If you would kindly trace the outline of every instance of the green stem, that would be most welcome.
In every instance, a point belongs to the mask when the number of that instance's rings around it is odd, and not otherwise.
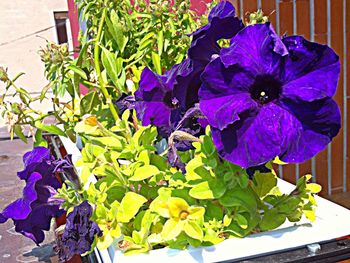
[[[117,111],[112,101],[105,84],[102,76],[101,71],[99,60],[99,56],[100,50],[99,43],[101,38],[103,26],[105,21],[107,10],[108,9],[104,8],[103,11],[98,30],[95,42],[94,50],[94,54],[95,66],[96,71],[100,85],[100,89],[104,96],[106,100],[111,112],[113,116],[116,121],[119,120],[119,116]]]

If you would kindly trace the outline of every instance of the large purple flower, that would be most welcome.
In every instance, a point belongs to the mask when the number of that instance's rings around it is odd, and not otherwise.
[[[4,223],[9,219],[13,220],[15,227],[15,231],[20,233],[33,240],[37,245],[44,241],[44,230],[49,230],[52,217],[59,217],[64,211],[60,209],[61,200],[54,198],[54,194],[58,194],[56,190],[60,187],[60,183],[56,178],[54,172],[58,168],[50,154],[49,150],[43,147],[38,147],[25,154],[23,159],[26,168],[17,175],[26,182],[23,192],[23,197],[15,201],[6,207],[0,214],[0,223]]]
[[[67,216],[67,221],[63,235],[60,238],[59,257],[62,262],[67,261],[71,258],[76,254],[83,254],[89,251],[96,235],[101,237],[102,232],[96,223],[90,220],[92,213],[92,208],[88,202],[84,200],[84,202],[75,207],[73,211]]]
[[[167,136],[173,131],[186,112],[198,102],[198,91],[201,85],[200,76],[206,66],[211,60],[213,55],[220,53],[220,47],[217,42],[221,38],[232,38],[237,32],[243,28],[243,24],[239,19],[235,17],[235,10],[232,4],[227,1],[223,1],[213,8],[209,16],[209,20],[208,24],[199,29],[192,34],[193,40],[188,53],[188,58],[181,63],[176,65],[162,76],[156,74],[146,67],[142,73],[139,88],[135,93],[136,102],[135,106],[138,116],[142,121],[143,125],[147,125],[152,124],[158,127]]]
[[[247,26],[232,39],[230,48],[222,49],[219,56],[208,65],[202,75],[203,84],[199,92],[200,100],[200,107],[212,128],[213,141],[222,157],[245,168],[263,164],[277,156],[283,161],[295,163],[304,161],[312,157],[324,148],[338,132],[340,128],[340,114],[339,109],[332,97],[335,93],[340,70],[339,58],[332,49],[327,46],[310,42],[299,36],[292,36],[281,39],[277,36],[270,23]]]

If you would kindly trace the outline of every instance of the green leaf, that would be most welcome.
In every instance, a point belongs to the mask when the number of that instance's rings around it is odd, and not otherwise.
[[[252,214],[256,213],[257,206],[257,202],[254,194],[248,189],[233,189],[231,190],[226,192],[219,200],[221,204],[227,207],[240,206],[241,206],[246,209],[246,210]]]
[[[278,227],[284,223],[286,219],[286,216],[283,214],[279,213],[277,209],[266,210],[265,212],[261,222],[260,223],[260,229],[264,231],[270,230],[274,229]]]
[[[45,98],[46,94],[51,87],[51,83],[47,84],[42,90],[40,96],[40,102],[42,102]]]
[[[85,72],[83,72],[85,71],[75,65],[72,64],[68,66],[67,69],[71,70],[76,74],[77,74],[82,78],[85,80],[88,80],[88,78]]]
[[[155,166],[151,165],[146,165],[136,169],[133,176],[128,179],[131,181],[141,181],[151,177],[160,173],[159,169]]]
[[[107,16],[106,21],[106,22],[108,30],[111,34],[113,38],[117,44],[120,51],[123,52],[128,41],[128,37],[124,35],[123,29],[123,25],[119,22],[118,16],[114,10],[112,10],[111,14],[111,18],[110,20]]]
[[[248,221],[247,220],[244,216],[240,214],[236,214],[234,218],[234,219],[238,224],[241,228],[246,229],[247,229],[248,225]]]
[[[210,199],[219,198],[225,194],[226,189],[225,185],[222,181],[218,180],[209,180],[211,181],[206,181],[198,184],[192,188],[189,192],[190,196],[197,199]]]
[[[271,173],[265,173],[255,172],[254,178],[253,179],[253,183],[252,187],[259,197],[262,198],[268,194],[277,184],[277,180],[276,176]]]
[[[222,220],[223,218],[223,210],[219,205],[213,204],[215,203],[208,201],[205,207],[205,214],[206,218],[212,219],[214,218],[218,220]]]
[[[21,125],[15,124],[14,127],[14,132],[22,141],[26,143],[28,142],[26,137],[23,132],[22,129]]]
[[[110,78],[112,81],[114,85],[118,87],[118,79],[120,72],[118,72],[117,61],[114,54],[102,46],[101,45],[102,53],[102,63],[104,67],[106,70],[107,74]]]
[[[80,102],[80,107],[81,115],[83,115],[91,113],[96,106],[100,103],[98,96],[98,93],[95,91],[93,91],[87,94],[83,97],[82,98]]]
[[[157,43],[158,47],[158,54],[161,58],[162,52],[163,54],[164,42],[164,35],[162,29],[161,29],[158,34],[157,42],[158,44]]]
[[[172,219],[169,219],[164,225],[163,229],[161,233],[162,238],[166,240],[171,240],[175,238],[182,232],[184,224],[184,221]]]
[[[188,220],[184,225],[183,229],[186,234],[192,238],[199,240],[202,240],[203,238],[203,233],[202,229],[197,222],[190,220]]]
[[[98,144],[103,147],[108,147],[112,149],[113,150],[121,151],[124,147],[124,142],[122,137],[119,139],[115,137],[91,137],[89,136],[88,138],[91,143]]]
[[[156,73],[160,74],[160,75],[162,74],[162,70],[161,65],[160,57],[157,53],[153,52],[152,53],[152,60]]]
[[[39,129],[38,128],[34,136],[35,141],[34,142],[34,147],[43,146],[41,147],[46,147],[46,148],[48,147],[48,143],[42,136],[42,131]]]
[[[128,192],[121,201],[120,206],[118,210],[117,217],[118,222],[124,223],[128,223],[137,213],[142,206],[147,200],[146,198],[140,195],[133,192]]]
[[[35,125],[37,128],[50,133],[61,136],[66,136],[64,132],[61,129],[54,125],[45,125],[41,122],[36,120]]]

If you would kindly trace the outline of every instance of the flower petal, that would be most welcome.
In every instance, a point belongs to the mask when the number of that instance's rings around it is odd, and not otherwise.
[[[136,100],[141,99],[145,101],[159,101],[159,102],[163,101],[163,99],[167,91],[170,91],[164,83],[162,76],[160,76],[153,72],[147,67],[145,67],[141,74],[141,76],[139,84],[139,88],[135,93]]]
[[[208,24],[200,28],[190,35],[194,37],[188,52],[189,58],[200,61],[204,61],[209,62],[213,54],[217,54],[220,52],[220,48],[217,42],[220,39],[230,39],[240,31],[244,26],[241,20],[235,17],[235,10],[233,5],[228,1],[222,1],[214,7],[210,13],[208,19],[209,20]]]
[[[340,72],[340,63],[339,58],[331,48],[327,46],[307,41],[302,36],[293,36],[282,39],[288,49],[289,54],[286,60],[283,81],[285,83],[283,87],[283,95],[286,97],[292,97],[307,101],[311,101],[333,96],[336,90]]]
[[[141,101],[135,103],[135,108],[137,113],[137,117],[141,120],[142,120],[142,125],[146,126],[152,124],[156,126],[164,126],[168,127],[170,124],[170,115],[171,111],[169,107],[168,107],[162,102],[151,102]]]
[[[275,32],[271,24],[269,22],[264,24],[257,24],[248,26],[243,29],[232,39],[230,47],[222,49],[220,56],[224,65],[227,67],[231,65],[238,64],[243,68],[249,69],[254,75],[269,75],[278,76],[280,72],[281,68],[282,57],[288,54],[288,51],[279,37]]]
[[[189,59],[187,59],[177,66],[174,67],[171,74],[175,76],[170,79],[174,79],[176,81],[167,81],[168,85],[172,84],[173,92],[174,96],[178,99],[181,107],[184,112],[198,102],[198,91],[200,87],[201,83],[200,79],[200,75],[204,69],[205,65],[204,66],[199,63],[193,61]]]
[[[23,190],[23,197],[15,201],[9,205],[3,210],[2,215],[2,216],[6,218],[10,218],[14,220],[22,220],[26,219],[31,212],[32,211],[31,204],[37,199],[37,195],[36,191],[35,186],[38,181],[42,179],[41,175],[38,173],[33,173],[28,180],[27,184],[26,185]]]
[[[168,206],[171,217],[178,218],[180,217],[180,213],[183,211],[188,211],[189,207],[188,203],[183,199],[182,198],[174,197],[170,197],[168,201]]]
[[[331,99],[324,99],[324,100],[305,103],[300,101],[296,102],[292,100],[281,100],[281,107],[290,112],[295,116],[291,122],[297,131],[295,132],[288,142],[286,150],[279,155],[280,159],[285,162],[303,162],[311,158],[326,147],[339,132],[341,125],[341,117],[339,108],[335,101]]]
[[[273,103],[265,104],[260,110],[247,111],[239,115],[240,120],[230,125],[222,131],[216,128],[212,128],[213,141],[217,148],[220,155],[228,161],[246,168],[263,164],[271,160],[281,152],[281,149],[284,149],[287,142],[294,130],[290,123],[294,118],[294,116]]]
[[[250,73],[246,71],[238,65],[233,65],[226,68],[221,62],[220,58],[215,58],[207,67],[202,75],[203,84],[200,89],[199,93],[200,101],[200,108],[205,116],[206,116],[210,125],[221,130],[225,128],[239,119],[238,113],[239,114],[249,109],[251,109],[258,106],[252,98],[249,92],[249,86],[253,84],[254,80]]]

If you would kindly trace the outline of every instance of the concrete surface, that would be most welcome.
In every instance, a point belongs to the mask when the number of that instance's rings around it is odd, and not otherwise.
[[[37,51],[46,44],[45,39],[56,42],[57,37],[55,27],[39,33],[34,33],[55,25],[54,15],[53,11],[67,11],[67,0],[34,0],[30,1],[16,0],[10,1],[0,1],[0,66],[8,67],[9,73],[12,76],[20,72],[24,72],[27,74],[19,79],[18,84],[23,87],[32,92],[40,91],[47,83],[43,73],[44,71],[44,65],[41,61]],[[24,36],[29,36],[19,40],[17,39]],[[0,83],[0,93],[2,87]]]
[[[8,220],[5,224],[0,224],[0,262],[3,263],[26,262],[58,262],[53,252],[54,236],[52,232],[46,232],[46,239],[42,246],[38,247],[29,239],[15,232],[12,220]],[[29,141],[28,146],[19,140],[15,140],[13,141],[0,141],[0,212],[8,204],[13,201],[22,196],[22,191],[24,184],[16,175],[16,172],[23,168],[22,156],[26,152],[32,149],[32,140]]]

